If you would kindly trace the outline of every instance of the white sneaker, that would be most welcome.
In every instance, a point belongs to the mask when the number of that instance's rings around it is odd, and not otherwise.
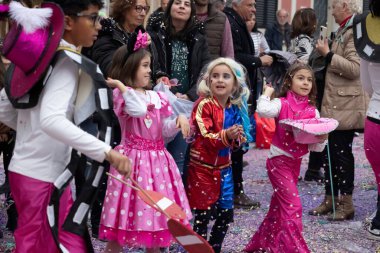
[[[364,223],[367,224],[367,225],[372,223],[372,221],[375,217],[377,213],[377,210],[375,210],[369,217],[365,218],[365,219]]]
[[[368,227],[367,232],[367,236],[369,239],[376,240],[380,241],[380,229],[372,228],[372,225]]]

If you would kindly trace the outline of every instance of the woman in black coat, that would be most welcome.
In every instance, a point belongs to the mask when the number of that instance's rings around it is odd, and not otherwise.
[[[203,25],[195,21],[195,4],[193,0],[186,0],[182,1],[170,0],[164,16],[163,22],[157,25],[150,31],[155,50],[152,50],[153,58],[159,61],[159,71],[153,72],[156,78],[159,82],[160,77],[165,76],[178,79],[181,85],[177,87],[173,87],[171,90],[177,97],[188,100],[195,101],[198,97],[196,93],[197,87],[197,82],[202,69],[210,61],[210,56],[205,36],[203,33]],[[168,144],[167,148],[175,160],[181,172],[183,172],[187,144],[183,138],[180,132],[173,141]]]
[[[89,53],[87,53],[99,66],[105,76],[107,76],[109,68],[110,68],[114,52],[123,45],[127,44],[130,34],[139,26],[143,25],[146,16],[150,8],[147,0],[114,0],[112,4],[111,18],[105,19],[101,21],[102,28],[99,33],[98,38],[95,42]]]

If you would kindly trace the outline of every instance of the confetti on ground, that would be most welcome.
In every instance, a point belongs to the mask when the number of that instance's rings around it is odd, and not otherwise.
[[[372,169],[365,157],[363,146],[363,136],[362,134],[354,139],[353,149],[355,157],[355,189],[354,194],[355,216],[353,220],[341,222],[329,222],[323,217],[318,217],[310,216],[306,213],[311,209],[320,204],[324,196],[324,189],[323,185],[315,183],[310,183],[303,181],[299,182],[299,192],[303,205],[303,216],[304,228],[303,235],[310,249],[314,253],[380,253],[380,241],[367,240],[365,228],[363,221],[375,210],[377,195],[375,180]],[[268,210],[272,189],[266,173],[265,163],[268,150],[252,149],[246,154],[244,158],[249,164],[244,170],[245,190],[248,195],[261,202],[261,208],[254,210],[235,209],[234,223],[231,225],[230,230],[226,237],[222,252],[227,253],[241,252],[259,226]],[[3,239],[0,239],[0,252],[9,251],[13,246],[13,239],[11,233],[5,231]],[[95,239],[93,241],[95,252],[98,253],[103,252],[106,243]],[[4,210],[0,210],[0,228],[4,229],[6,218]],[[173,245],[169,251],[174,253],[185,252],[178,245]],[[302,164],[301,172],[301,176],[303,176],[309,161],[305,158]],[[125,249],[125,252],[144,252],[140,249]],[[3,174],[0,174],[0,182],[3,182]]]

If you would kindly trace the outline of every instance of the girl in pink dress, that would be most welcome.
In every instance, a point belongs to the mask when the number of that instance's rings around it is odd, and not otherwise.
[[[327,135],[319,135],[321,143],[313,144],[302,144],[296,143],[292,132],[282,127],[278,122],[283,119],[298,119],[319,118],[319,113],[315,107],[316,91],[316,87],[314,75],[312,69],[306,65],[299,63],[291,66],[285,76],[281,92],[279,97],[272,100],[270,98],[274,91],[273,87],[266,86],[264,93],[258,100],[257,112],[261,117],[276,118],[276,131],[271,145],[268,159],[266,165],[269,178],[274,190],[271,201],[269,210],[263,222],[245,249],[246,252],[258,252],[291,253],[295,252],[302,253],[310,252],[302,235],[302,206],[298,192],[297,184],[302,158],[311,150],[321,152],[325,145],[324,140],[327,140]]]
[[[128,155],[132,162],[133,168],[131,176],[144,189],[159,192],[175,202],[185,210],[188,219],[192,218],[191,213],[179,170],[171,155],[167,151],[164,145],[163,136],[171,136],[177,134],[181,129],[184,136],[188,135],[190,127],[187,118],[182,115],[173,120],[169,119],[173,112],[171,106],[163,93],[159,93],[145,89],[150,85],[151,71],[150,67],[151,55],[137,39],[134,47],[124,45],[116,51],[110,72],[110,76],[115,79],[108,78],[107,82],[110,87],[114,88],[114,110],[119,120],[122,132],[122,139],[120,144],[115,148],[121,153]],[[105,252],[120,252],[124,245],[132,247],[145,247],[147,252],[159,252],[159,247],[168,247],[173,240],[167,226],[167,217],[149,206],[138,196],[136,191],[109,177],[99,232],[100,238],[109,240]],[[112,166],[109,172],[117,177],[123,178]],[[140,38],[146,35],[139,33]]]

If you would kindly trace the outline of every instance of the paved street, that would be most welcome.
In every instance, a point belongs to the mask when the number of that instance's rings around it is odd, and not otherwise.
[[[304,236],[308,244],[311,251],[320,253],[325,252],[343,253],[347,252],[364,253],[380,253],[380,242],[366,239],[364,227],[362,221],[375,210],[377,194],[373,173],[365,157],[363,147],[363,136],[355,137],[353,149],[355,153],[356,163],[356,167],[354,201],[356,211],[355,218],[351,221],[339,222],[329,222],[323,217],[314,217],[307,215],[307,211],[320,203],[324,195],[323,186],[315,183],[307,183],[302,180],[299,184],[299,189],[303,204],[304,210]],[[257,210],[249,210],[235,209],[235,221],[232,225],[226,238],[224,247],[222,252],[240,252],[261,223],[268,209],[270,197],[272,193],[272,188],[266,175],[265,164],[267,150],[251,149],[244,158],[249,162],[249,166],[245,167],[244,175],[246,192],[256,199],[260,200],[262,207]],[[5,232],[5,238],[0,240],[0,252],[4,252],[13,246],[13,240],[10,232]],[[101,252],[104,248],[105,243],[94,239],[94,244],[96,252]],[[5,212],[1,209],[0,216],[0,227],[4,228],[6,219]],[[307,159],[303,160],[302,171],[301,175],[303,175],[307,164]],[[137,252],[139,251],[126,249],[125,252]],[[179,250],[172,250],[173,253]]]

